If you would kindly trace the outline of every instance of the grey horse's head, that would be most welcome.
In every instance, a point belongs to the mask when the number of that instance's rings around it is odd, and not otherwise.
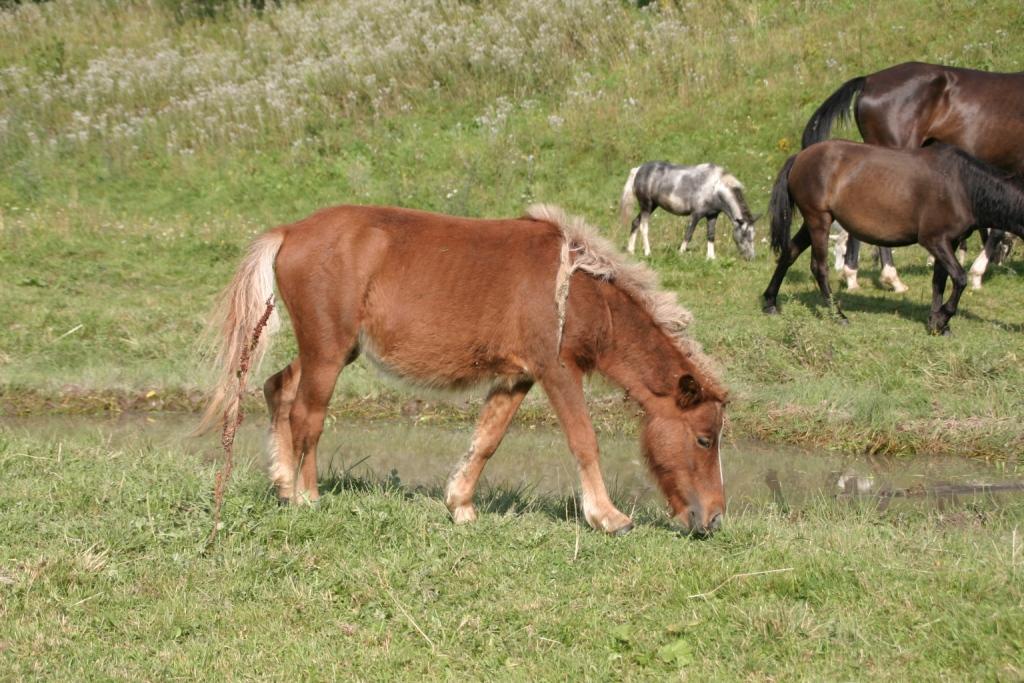
[[[756,216],[748,220],[741,218],[734,223],[733,230],[733,236],[735,243],[743,257],[747,260],[752,260],[754,256],[755,229],[754,225],[760,216]]]

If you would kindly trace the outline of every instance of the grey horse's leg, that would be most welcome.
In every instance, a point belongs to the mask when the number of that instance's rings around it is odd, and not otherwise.
[[[717,213],[707,217],[707,254],[706,258],[709,260],[715,260],[715,227],[718,215]]]
[[[700,214],[691,214],[690,221],[688,226],[686,229],[684,237],[679,249],[680,253],[685,253],[691,240],[697,225],[701,218]]]

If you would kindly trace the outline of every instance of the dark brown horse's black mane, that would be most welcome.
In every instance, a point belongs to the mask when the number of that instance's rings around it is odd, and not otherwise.
[[[934,143],[930,145],[939,149],[941,156],[947,159],[957,170],[966,190],[977,227],[997,227],[1019,234],[1024,222],[1024,178],[984,162],[956,147],[940,143]]]

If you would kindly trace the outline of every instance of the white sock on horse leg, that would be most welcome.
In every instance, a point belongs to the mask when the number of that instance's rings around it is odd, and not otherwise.
[[[713,242],[707,242],[707,260],[715,260],[715,248]]]
[[[982,277],[987,268],[989,260],[985,251],[983,250],[973,263],[969,272],[969,280],[971,288],[976,290],[982,288]]]
[[[906,292],[909,288],[901,280],[895,267],[888,265],[883,266],[880,279],[883,284],[891,287],[894,292],[899,293]]]
[[[846,282],[847,289],[852,290],[859,289],[859,285],[857,277],[857,270],[844,265],[842,266],[842,276]]]

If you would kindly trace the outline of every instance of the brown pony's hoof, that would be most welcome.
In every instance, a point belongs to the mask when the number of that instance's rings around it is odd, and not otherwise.
[[[627,534],[634,529],[634,525],[631,520],[629,523],[611,533],[614,536],[623,536]]]
[[[844,316],[840,315],[841,316],[838,316],[836,320],[837,324],[838,324],[842,326],[848,326],[850,323],[849,319]]]
[[[770,305],[765,305],[762,309],[764,314],[769,315],[779,315],[779,310],[775,304]]]

